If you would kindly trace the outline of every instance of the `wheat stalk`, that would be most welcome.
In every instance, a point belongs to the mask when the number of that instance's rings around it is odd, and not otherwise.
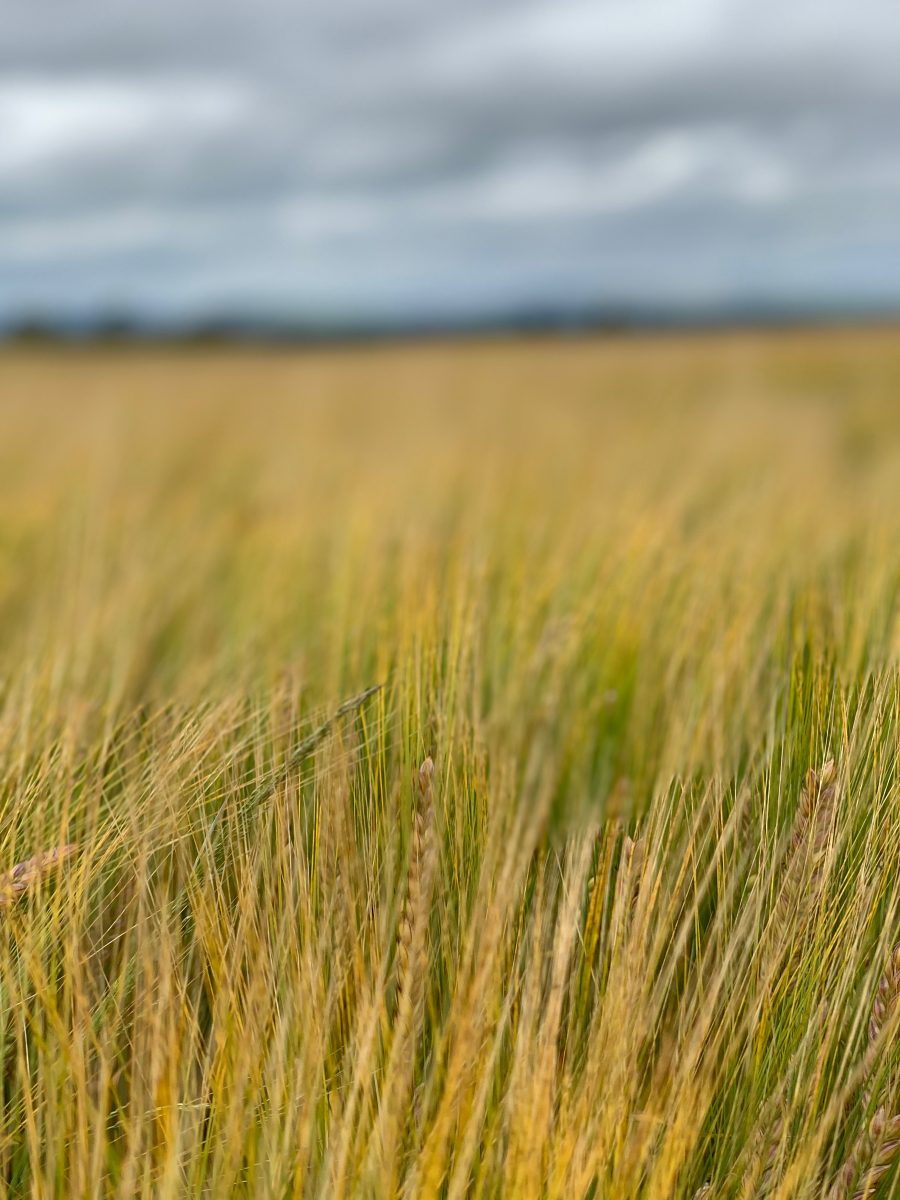
[[[609,827],[597,833],[597,860],[595,868],[587,883],[587,899],[582,940],[582,959],[579,977],[576,1003],[572,1007],[572,1016],[586,1013],[589,1001],[594,959],[600,939],[610,866],[615,842],[616,834]]]
[[[298,744],[281,768],[252,794],[246,803],[246,810],[250,811],[273,796],[283,784],[321,744],[339,721],[361,709],[368,700],[384,688],[383,682],[368,687],[358,694],[343,701],[336,710]],[[227,797],[218,807],[209,824],[193,864],[192,873],[197,871],[207,852],[211,849],[217,829],[224,816],[231,799]]]

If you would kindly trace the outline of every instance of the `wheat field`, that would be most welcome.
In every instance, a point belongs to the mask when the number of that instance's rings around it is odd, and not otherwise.
[[[10,348],[0,354],[0,1195],[14,1197],[272,1197],[825,1200],[900,1196],[900,577],[900,337],[889,329],[310,349]]]

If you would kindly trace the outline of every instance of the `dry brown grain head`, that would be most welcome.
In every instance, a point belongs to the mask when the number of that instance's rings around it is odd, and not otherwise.
[[[795,845],[802,841],[815,814],[829,815],[835,799],[837,786],[834,760],[830,758],[817,770],[811,767],[807,773],[801,793],[798,814],[798,820],[794,840]],[[826,823],[820,820],[817,824],[821,826]]]
[[[9,905],[26,893],[29,889],[41,880],[53,874],[75,853],[77,846],[71,842],[41,853],[17,864],[7,872],[0,876],[0,906]]]
[[[879,982],[872,1008],[868,1029],[870,1041],[875,1042],[897,1008],[900,1001],[900,942],[894,948]]]
[[[835,763],[833,758],[829,758],[818,771],[811,769],[809,773],[820,791],[825,788],[833,786],[835,777]]]
[[[626,835],[623,846],[623,857],[626,868],[630,869],[635,873],[639,873],[642,867],[646,853],[646,847],[641,839],[634,839]]]
[[[419,788],[422,795],[430,797],[431,793],[432,782],[434,774],[434,764],[431,756],[427,756],[419,768],[417,773]]]
[[[387,1055],[381,1074],[381,1092],[376,1119],[366,1157],[364,1172],[371,1187],[380,1194],[395,1195],[401,1170],[400,1151],[404,1129],[409,1121],[414,1092],[414,1067],[416,1050],[424,1018],[425,985],[428,972],[428,919],[434,880],[435,842],[433,831],[434,806],[432,784],[434,768],[432,759],[428,756],[413,776],[419,794],[414,810],[407,878],[397,931],[396,986]]]
[[[750,1144],[748,1158],[742,1175],[740,1195],[741,1200],[767,1196],[777,1181],[784,1129],[785,1099],[785,1087],[783,1083],[765,1105],[760,1123]]]
[[[900,1149],[900,1115],[896,1114],[897,1098],[891,1085],[888,1081],[880,1086],[877,1108],[869,1126],[860,1132],[828,1195],[828,1200],[867,1200],[894,1162]],[[885,1049],[882,1043],[886,1032],[893,1031],[900,1001],[900,943],[891,952],[877,988],[868,1028],[869,1041],[864,1061],[863,1103],[866,1108],[872,1103],[872,1087],[879,1060]]]
[[[786,929],[792,920],[802,921],[813,908],[822,891],[837,797],[837,783],[834,759],[828,759],[820,769],[809,769],[802,787],[792,833],[785,859],[782,885],[776,903],[774,927],[779,930]]]
[[[882,1105],[875,1113],[869,1125],[858,1138],[852,1152],[842,1167],[827,1194],[827,1200],[869,1200],[874,1194],[880,1182],[895,1163],[900,1145],[900,1115],[888,1116],[886,1110]]]
[[[897,944],[889,956],[884,970],[879,980],[872,1006],[868,1027],[868,1044],[865,1051],[863,1100],[866,1108],[871,1107],[872,1089],[880,1060],[887,1050],[886,1042],[892,1041],[897,1032],[897,1021],[900,1016],[900,943]],[[878,1103],[890,1102],[890,1108],[895,1106],[895,1097],[882,1095]],[[892,1086],[887,1082],[882,1085],[882,1091]]]
[[[416,930],[424,921],[423,909],[430,903],[431,866],[433,839],[432,829],[433,813],[433,787],[434,763],[428,756],[417,771],[415,776],[419,792],[419,799],[414,811],[411,848],[406,887],[397,934],[398,976],[398,1004],[410,986],[410,976],[416,967],[422,967],[423,963],[412,963],[411,958],[422,957],[423,945],[414,946],[414,942],[421,941],[421,930]]]
[[[870,1154],[870,1165],[853,1195],[853,1200],[868,1200],[873,1196],[878,1185],[894,1164],[900,1145],[900,1115],[889,1116],[883,1107],[877,1110],[869,1126]]]

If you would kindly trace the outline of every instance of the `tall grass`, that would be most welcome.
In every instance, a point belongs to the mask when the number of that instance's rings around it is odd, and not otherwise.
[[[0,1193],[36,1197],[272,1197],[846,1198],[897,1196],[900,1125],[900,670],[900,346],[890,333],[847,333],[321,352],[6,352],[0,360]]]

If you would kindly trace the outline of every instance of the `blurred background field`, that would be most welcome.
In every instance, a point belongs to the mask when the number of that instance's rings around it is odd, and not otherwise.
[[[8,347],[0,357],[0,868],[70,843],[69,861],[3,901],[0,986],[4,1076],[0,1174],[7,1195],[693,1196],[709,1179],[718,1195],[820,1195],[856,1153],[844,1197],[862,1180],[871,1113],[900,1111],[890,1055],[857,1069],[879,977],[900,929],[898,763],[900,524],[900,340],[892,327],[795,332],[383,344],[341,350],[237,347]],[[337,705],[375,683],[384,688],[330,725]],[[841,801],[826,787],[830,757]]]
[[[622,669],[651,695],[621,700],[632,722],[671,690],[695,689],[698,714],[713,694],[741,705],[791,649],[768,640],[754,622],[786,638],[799,627],[847,671],[891,654],[900,468],[900,339],[889,329],[391,345],[351,350],[159,349],[7,350],[0,360],[2,596],[6,674],[28,679],[27,659],[56,702],[128,706],[171,694],[273,680],[288,664],[305,690],[322,702],[409,667],[448,634],[465,637],[491,690],[522,667],[520,651],[555,627],[560,637],[591,639],[611,688]]]

